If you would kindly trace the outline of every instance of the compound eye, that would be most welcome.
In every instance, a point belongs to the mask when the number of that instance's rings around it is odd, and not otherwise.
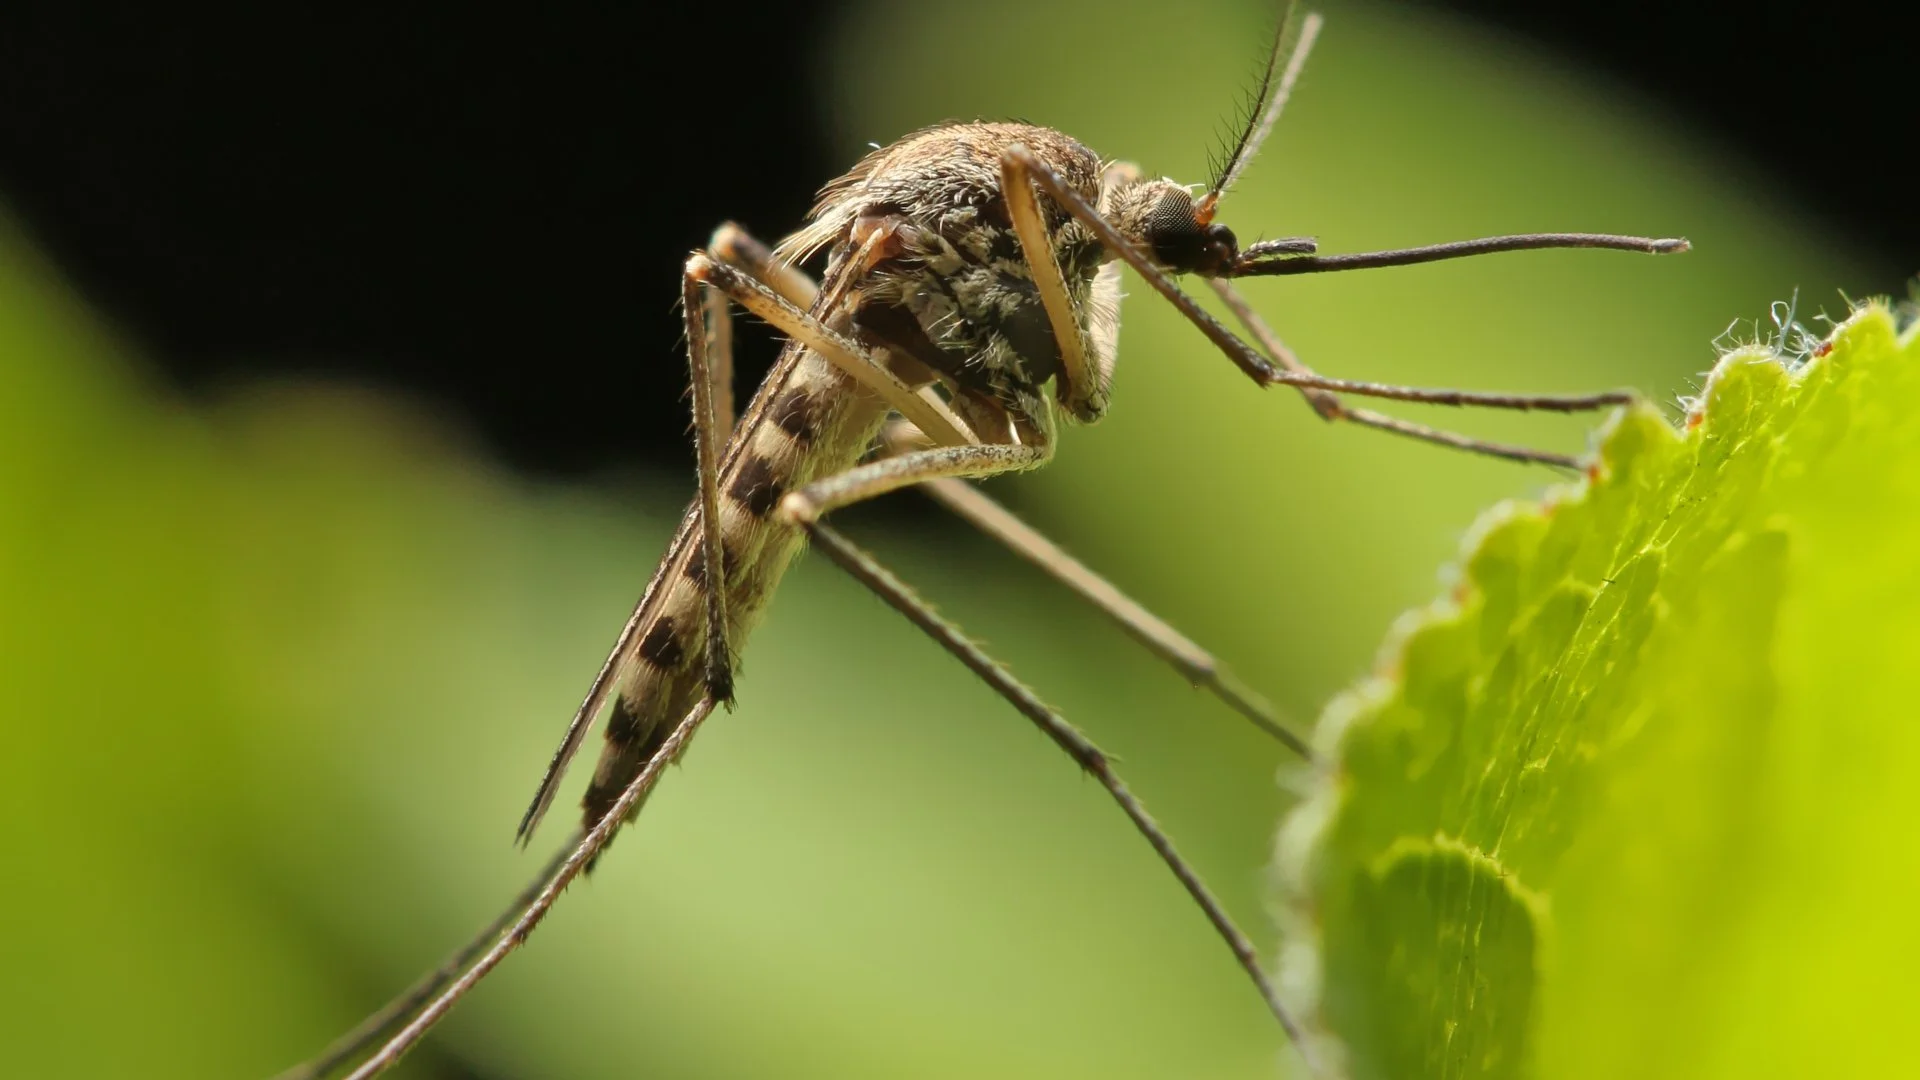
[[[1183,190],[1171,189],[1164,192],[1147,216],[1145,235],[1156,261],[1177,272],[1191,271],[1197,267],[1204,257],[1208,244],[1210,230],[1202,226],[1198,219],[1192,198]]]

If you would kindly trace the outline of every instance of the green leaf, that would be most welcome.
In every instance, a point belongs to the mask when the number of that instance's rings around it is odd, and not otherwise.
[[[1911,915],[1920,867],[1912,823],[1920,816],[1920,550],[1920,332],[1900,335],[1886,307],[1867,305],[1807,358],[1749,346],[1724,355],[1678,434],[1650,407],[1621,414],[1606,433],[1590,475],[1533,505],[1502,504],[1473,529],[1452,594],[1401,621],[1375,676],[1335,701],[1322,717],[1309,796],[1283,827],[1278,864],[1289,938],[1282,978],[1326,1059],[1356,1077],[1730,1077],[1881,1074],[1905,1059],[1920,928]]]

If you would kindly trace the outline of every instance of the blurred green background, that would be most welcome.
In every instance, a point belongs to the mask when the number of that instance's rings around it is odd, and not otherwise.
[[[261,1077],[314,1051],[483,923],[539,862],[508,843],[540,768],[648,575],[691,486],[677,474],[540,486],[500,470],[413,407],[360,390],[295,383],[249,387],[210,409],[187,409],[151,385],[134,344],[116,338],[13,231],[0,231],[0,775],[8,885],[0,902],[0,1030],[12,1076]],[[749,647],[739,710],[717,718],[603,867],[402,1071],[420,1077],[1050,1076],[1255,1077],[1292,1063],[1277,1030],[1205,922],[1096,786],[944,655],[822,561],[803,560]],[[1669,399],[1711,362],[1710,338],[1800,288],[1805,312],[1889,288],[1769,194],[1764,165],[1724,159],[1634,97],[1468,28],[1391,7],[1339,4],[1286,118],[1223,212],[1243,239],[1312,233],[1332,252],[1543,228],[1681,233],[1697,244],[1683,259],[1560,252],[1249,286],[1258,305],[1309,363],[1354,378],[1546,391],[1632,385]],[[1286,394],[1257,391],[1134,282],[1111,419],[1069,435],[1049,470],[993,487],[1028,518],[1232,664],[1304,725],[1329,695],[1367,669],[1387,622],[1437,589],[1436,571],[1480,506],[1540,489],[1552,476],[1322,424]],[[991,3],[850,11],[821,65],[847,155],[941,117],[1019,115],[1170,176],[1198,182],[1268,33],[1269,4],[1211,3],[1167,31],[1165,6],[1134,0]],[[1123,760],[1125,774],[1271,956],[1264,862],[1287,796],[1284,755],[1009,556],[944,521],[911,526],[856,511],[846,525]],[[1577,450],[1583,421],[1406,413],[1496,437]],[[1097,25],[1105,55],[1063,66],[1060,42]],[[990,52],[945,46],[998,27]],[[649,364],[684,363],[664,340]]]

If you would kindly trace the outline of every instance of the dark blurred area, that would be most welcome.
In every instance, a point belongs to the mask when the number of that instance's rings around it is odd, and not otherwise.
[[[814,188],[848,163],[825,131],[811,58],[838,5],[829,0],[723,4],[664,17],[651,5],[350,10],[326,6],[11,4],[0,43],[0,187],[34,241],[179,385],[198,393],[263,373],[339,376],[404,390],[474,426],[494,451],[522,469],[564,474],[687,458],[674,277],[681,255],[729,217],[770,239],[799,222]],[[1911,69],[1901,56],[1920,32],[1920,6],[1885,5],[1870,32],[1836,27],[1831,6],[1804,1],[1743,4],[1735,16],[1716,3],[1545,5],[1506,0],[1433,0],[1537,43],[1626,87],[1735,158],[1764,163],[1770,179],[1884,267],[1890,291],[1920,263],[1920,216],[1885,212],[1912,189],[1899,169],[1833,170],[1820,152],[1824,135],[1911,103]],[[750,329],[742,380],[756,377],[771,348]]]

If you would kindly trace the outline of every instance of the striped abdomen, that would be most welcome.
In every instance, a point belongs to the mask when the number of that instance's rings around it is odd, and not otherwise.
[[[802,530],[777,523],[774,513],[784,492],[852,467],[873,441],[886,414],[882,403],[812,351],[791,344],[745,411],[721,461],[719,485],[729,644],[737,654],[804,538]],[[700,540],[700,513],[697,500],[683,520],[641,604],[625,648],[614,660],[604,751],[584,800],[585,824],[590,827],[605,814],[679,720],[704,694],[705,590],[710,583]]]

